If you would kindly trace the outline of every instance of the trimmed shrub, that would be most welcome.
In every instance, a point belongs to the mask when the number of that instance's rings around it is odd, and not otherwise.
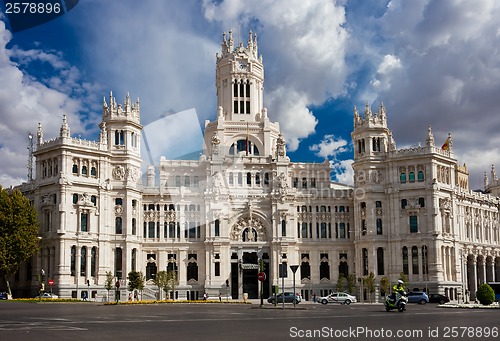
[[[485,283],[480,286],[477,291],[476,295],[479,302],[484,305],[488,305],[492,304],[495,300],[495,293],[493,289],[487,284]]]

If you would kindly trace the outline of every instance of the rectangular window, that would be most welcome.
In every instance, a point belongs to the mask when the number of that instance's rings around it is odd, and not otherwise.
[[[376,221],[376,229],[377,235],[381,235],[383,234],[382,223],[382,219],[378,218]]]
[[[81,231],[84,232],[88,232],[88,214],[86,213],[81,213],[81,222],[80,220],[81,226]]]
[[[116,248],[115,251],[115,277],[117,277],[119,279],[123,278],[122,277],[122,249],[120,248]]]
[[[148,225],[148,238],[155,238],[155,222],[149,222]]]
[[[311,188],[315,188],[316,186],[316,180],[315,178],[311,178],[310,183],[311,181]]]
[[[217,262],[213,264],[215,265],[214,272],[215,276],[220,276],[220,262]]]
[[[340,229],[339,232],[339,238],[346,238],[345,223],[344,224],[343,222],[339,224]]]
[[[298,177],[294,177],[293,180],[293,186],[294,188],[298,188],[298,185],[299,181]]]
[[[306,222],[303,222],[302,225],[302,229],[301,234],[302,238],[308,238],[308,230],[307,226],[308,227]]]
[[[260,173],[256,173],[255,176],[255,184],[259,186],[260,186]]]
[[[281,229],[282,237],[286,237],[286,220],[283,219],[281,222]]]
[[[120,217],[116,217],[115,220],[115,233],[118,234],[122,234],[122,218]]]
[[[369,275],[368,274],[368,250],[365,248],[362,249],[363,274],[365,276]]]
[[[246,101],[245,104],[246,102],[246,113],[249,114],[250,114],[250,101]]]
[[[327,238],[327,227],[326,223],[321,223],[320,230],[321,233],[320,238]]]
[[[307,189],[307,179],[308,178],[304,177],[302,179],[302,189]]]
[[[418,231],[418,220],[416,215],[413,215],[409,216],[410,229],[410,233],[417,233]]]
[[[169,235],[168,233],[169,237],[170,238],[175,238],[175,222],[169,222]]]

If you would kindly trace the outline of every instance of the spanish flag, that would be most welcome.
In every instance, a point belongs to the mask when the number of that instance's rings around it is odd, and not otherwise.
[[[444,143],[441,148],[443,149],[441,150],[449,150],[450,135],[449,137],[448,135],[448,137]]]

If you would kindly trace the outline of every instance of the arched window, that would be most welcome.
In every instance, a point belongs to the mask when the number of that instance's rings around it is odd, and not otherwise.
[[[418,171],[417,176],[418,183],[419,182],[423,182],[424,180],[424,172],[422,171]]]
[[[72,169],[72,173],[74,174],[78,174],[78,166],[77,164],[73,164]]]
[[[92,166],[94,167],[91,167],[91,173],[90,171],[91,176],[92,176],[96,177],[97,175],[97,171],[96,167]]]
[[[412,249],[412,272],[413,274],[417,274],[419,273],[418,258],[418,248],[415,246],[413,246]]]
[[[400,173],[400,183],[406,183],[407,179],[406,177],[406,173]]]
[[[91,275],[92,277],[96,277],[96,271],[97,253],[97,249],[96,247],[92,247],[91,252]]]
[[[402,250],[403,264],[403,273],[407,275],[409,274],[408,261],[408,250],[406,246],[404,246]]]
[[[410,173],[409,171],[409,182],[415,182],[415,174],[412,170]]]
[[[77,247],[73,246],[71,248],[70,268],[71,276],[75,276],[76,258],[76,248]]]
[[[80,275],[82,276],[86,276],[86,269],[87,263],[86,265],[87,257],[87,249],[84,245],[81,249],[80,268]]]
[[[136,230],[137,226],[136,228],[136,218],[132,218],[132,235],[136,235],[137,231]]]
[[[300,267],[301,279],[307,279],[311,280],[310,268],[309,259],[309,254],[301,254],[301,263]]]

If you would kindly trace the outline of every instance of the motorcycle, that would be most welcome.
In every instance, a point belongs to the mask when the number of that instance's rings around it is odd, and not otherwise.
[[[395,295],[395,299],[393,299],[389,296],[387,297],[384,305],[387,312],[391,310],[397,309],[399,311],[397,312],[402,312],[406,309],[406,305],[408,301],[407,297],[406,292],[402,292],[404,293],[396,293]]]

